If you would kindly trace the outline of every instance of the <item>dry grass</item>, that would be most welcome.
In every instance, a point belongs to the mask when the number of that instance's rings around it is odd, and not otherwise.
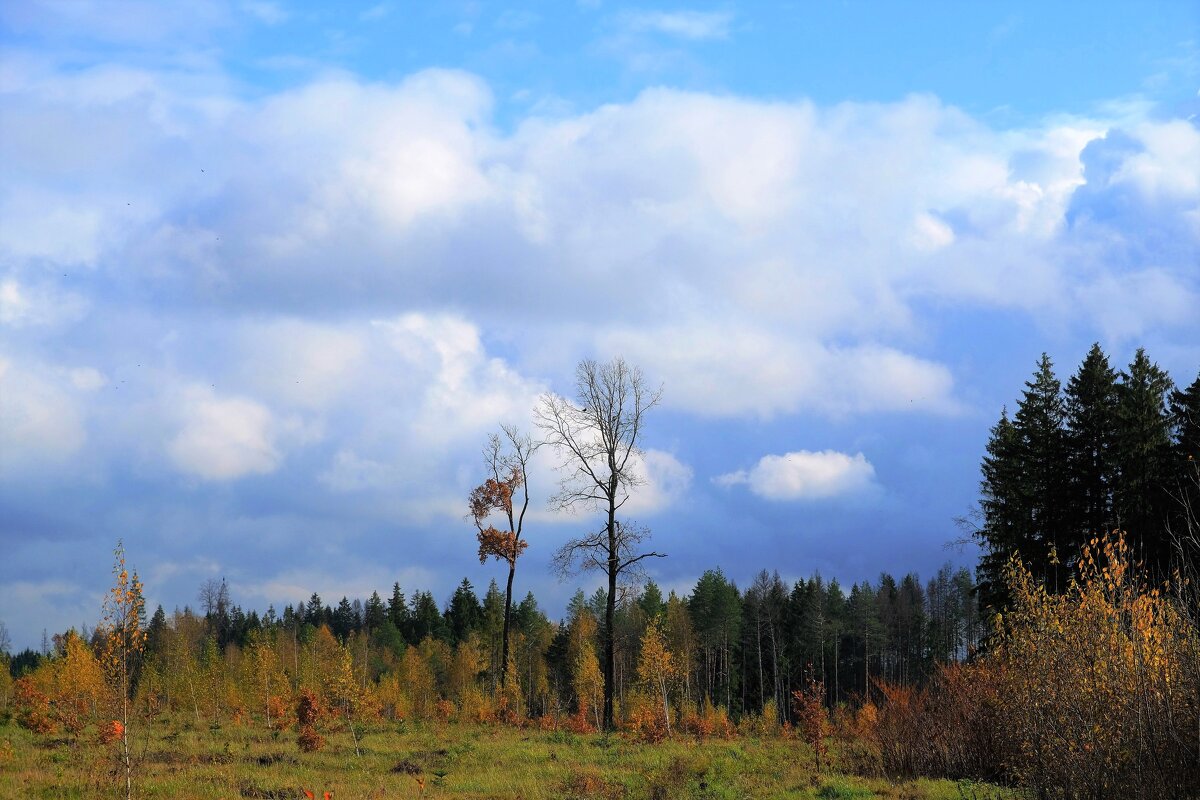
[[[361,757],[356,757],[350,733],[324,731],[329,744],[317,753],[300,753],[293,733],[274,735],[263,728],[244,726],[197,728],[159,720],[147,736],[144,727],[132,730],[138,798],[303,798],[303,790],[330,791],[337,800],[356,798],[590,798],[676,800],[687,798],[903,798],[926,800],[970,798],[953,782],[923,781],[895,784],[883,780],[813,774],[806,746],[795,741],[746,739],[697,742],[683,737],[652,746],[614,737],[452,724],[378,727],[360,736]],[[86,732],[77,743],[36,736],[10,722],[0,725],[0,797],[53,798],[112,797],[124,775],[116,751]]]

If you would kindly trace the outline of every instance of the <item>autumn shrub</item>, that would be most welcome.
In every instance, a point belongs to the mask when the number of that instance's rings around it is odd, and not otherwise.
[[[324,739],[312,726],[302,726],[299,730],[297,741],[299,747],[301,751],[307,753],[316,752],[322,749],[326,743]]]
[[[270,720],[270,726],[272,730],[283,731],[287,729],[291,726],[293,719],[290,711],[288,702],[282,697],[278,695],[271,695],[267,701],[267,709]]]
[[[717,705],[706,700],[703,707],[702,716],[705,728],[710,731],[710,735],[724,739],[732,739],[736,734],[736,728],[730,719],[727,708],[722,705]]]
[[[586,710],[580,710],[564,719],[562,726],[567,731],[577,734],[584,734],[597,732],[598,728],[592,715],[587,713]]]
[[[696,705],[690,702],[680,704],[678,729],[682,732],[695,737],[700,741],[712,735],[712,731],[707,728],[702,715]]]
[[[36,734],[49,734],[55,732],[56,726],[51,714],[50,697],[37,687],[33,676],[25,676],[14,682],[14,696],[17,713],[16,718],[19,725]]]
[[[1080,556],[1078,577],[1063,595],[1050,595],[1016,557],[1010,563],[1007,577],[1014,605],[997,623],[995,651],[988,657],[1004,699],[997,720],[1011,754],[1007,767],[1010,777],[1037,791],[1070,798],[1131,797],[1183,797],[1200,795],[1200,687],[1197,653],[1200,647],[1196,628],[1181,616],[1181,609],[1157,588],[1147,585],[1121,534],[1091,541]]]
[[[459,707],[459,716],[464,721],[480,724],[495,724],[497,720],[497,712],[494,700],[477,687],[472,686],[461,693]]]
[[[603,800],[618,800],[626,796],[625,787],[619,783],[607,779],[600,771],[593,767],[572,768],[560,788],[560,796],[567,800],[592,800],[597,797]]]
[[[302,752],[316,752],[324,746],[324,740],[316,729],[316,725],[322,714],[322,708],[316,694],[310,690],[303,690],[297,699],[296,714],[298,729],[297,743]]]
[[[876,683],[881,702],[873,730],[884,771],[893,776],[922,775],[1000,781],[1023,785],[1044,798],[1163,798],[1200,796],[1200,638],[1194,625],[1183,618],[1179,605],[1144,580],[1121,534],[1090,541],[1078,560],[1078,574],[1063,594],[1051,594],[1015,556],[1006,573],[1012,605],[998,620],[988,653],[970,664],[941,666],[927,685],[918,687]]]
[[[826,737],[830,734],[829,720],[823,701],[825,690],[822,682],[810,678],[804,688],[793,692],[793,703],[798,729],[802,738],[809,746],[813,752],[815,771],[819,774],[827,753]]]
[[[118,720],[112,720],[101,725],[98,736],[98,741],[103,745],[111,745],[121,740],[124,735],[124,725]]]
[[[438,700],[435,705],[435,712],[437,721],[441,723],[447,723],[456,717],[458,713],[458,708],[454,702],[448,699],[443,698]]]
[[[999,779],[1004,773],[1004,766],[1010,759],[1000,728],[1001,691],[995,666],[987,662],[968,665],[942,665],[924,687],[903,686],[875,681],[881,701],[880,707],[865,706],[855,727],[865,741],[873,742],[878,746],[880,765],[887,775],[909,777],[922,775],[954,778]]]
[[[669,730],[661,700],[636,691],[628,696],[624,704],[620,727],[622,731],[632,738],[647,743],[657,743],[662,741],[668,736]]]

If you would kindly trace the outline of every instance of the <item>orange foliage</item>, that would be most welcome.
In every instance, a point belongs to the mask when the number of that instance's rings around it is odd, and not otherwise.
[[[826,737],[829,733],[829,724],[827,715],[822,703],[825,692],[823,683],[810,678],[805,689],[793,691],[793,703],[797,721],[797,727],[813,752],[816,773],[820,774],[822,762],[827,752]]]
[[[492,526],[481,530],[477,534],[479,545],[478,555],[481,563],[485,563],[488,557],[494,557],[512,565],[528,546],[528,542],[522,540],[518,541],[515,533],[511,531],[501,531]]]
[[[19,678],[14,684],[14,697],[17,710],[17,722],[23,727],[37,734],[47,734],[55,732],[56,726],[50,714],[50,698],[36,687],[31,676]]]
[[[648,695],[636,693],[627,698],[625,712],[620,727],[632,738],[648,743],[657,743],[663,741],[669,734],[669,727],[660,701]]]
[[[440,699],[435,706],[435,711],[438,721],[445,723],[449,722],[457,713],[456,705],[452,701],[445,699]]]
[[[124,735],[124,725],[118,720],[113,720],[101,726],[99,733],[99,740],[102,745],[110,745],[122,739]]]
[[[576,713],[567,717],[562,725],[569,731],[578,734],[594,733],[598,729],[591,716],[583,709]]]
[[[488,557],[494,557],[513,565],[527,546],[527,542],[519,541],[514,531],[501,531],[493,526],[483,527],[484,520],[494,511],[500,511],[512,521],[512,498],[514,491],[524,483],[524,476],[518,467],[513,467],[508,478],[500,480],[491,477],[471,492],[469,499],[470,513],[478,529],[480,563],[485,563]]]
[[[324,746],[325,741],[316,730],[315,726],[323,711],[315,694],[305,689],[300,695],[297,703],[296,714],[299,727],[297,742],[302,752],[316,752]]]
[[[271,725],[272,729],[282,731],[290,727],[291,723],[288,704],[285,699],[277,695],[272,695],[268,698],[267,707],[270,715]]]
[[[715,706],[706,700],[702,711],[698,712],[693,708],[689,708],[683,715],[680,726],[684,731],[702,740],[713,736],[725,739],[733,738],[736,734],[736,728],[730,720],[726,709],[722,706]]]

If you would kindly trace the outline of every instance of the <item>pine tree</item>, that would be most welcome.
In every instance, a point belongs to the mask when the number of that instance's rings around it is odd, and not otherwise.
[[[655,620],[665,612],[665,603],[660,589],[653,580],[648,580],[637,603],[648,620]]]

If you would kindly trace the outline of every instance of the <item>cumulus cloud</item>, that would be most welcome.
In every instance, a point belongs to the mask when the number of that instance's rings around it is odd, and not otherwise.
[[[1194,123],[1141,116],[1056,118],[1005,129],[922,94],[884,103],[779,101],[660,88],[596,108],[497,116],[488,84],[467,72],[429,69],[395,81],[367,81],[340,72],[250,93],[205,58],[167,69],[114,63],[60,69],[51,57],[16,50],[0,69],[0,149],[6,154],[0,209],[0,324],[5,332],[0,381],[0,464],[73,486],[85,461],[97,483],[129,481],[178,505],[176,471],[197,478],[188,491],[229,495],[254,490],[304,507],[303,522],[205,509],[201,527],[177,512],[130,508],[130,523],[288,537],[299,526],[310,534],[461,516],[461,498],[478,480],[478,447],[501,420],[526,424],[537,394],[566,380],[579,357],[622,355],[665,384],[664,415],[676,426],[849,423],[888,412],[956,416],[980,397],[964,355],[945,335],[967,317],[1010,329],[1052,326],[1108,338],[1183,341],[1181,359],[1194,364],[1200,253],[1200,136]],[[775,456],[719,479],[771,497],[817,498],[874,485],[866,457],[830,451]],[[138,44],[177,34],[177,23],[151,10],[140,29],[125,33],[132,2],[111,22],[56,6],[5,7],[5,22],[18,31],[95,30],[102,41]],[[665,514],[698,491],[682,449],[658,441],[646,455],[647,484],[631,503],[640,515]],[[655,42],[727,37],[733,18],[650,15],[635,39]],[[192,45],[248,17],[235,6],[195,21]]]
[[[719,476],[713,481],[721,486],[746,485],[754,494],[769,500],[781,501],[825,499],[838,496],[860,494],[874,486],[875,471],[871,464],[861,452],[852,455],[831,450],[817,452],[802,450],[781,455],[764,455],[751,470],[740,470]]]
[[[623,511],[634,516],[649,516],[663,511],[673,506],[684,498],[691,484],[693,473],[691,467],[679,461],[673,454],[651,448],[645,450],[634,464],[633,472],[643,483],[634,490]]]
[[[183,426],[167,445],[167,453],[178,470],[208,480],[223,481],[254,474],[265,474],[274,471],[280,463],[281,455],[275,444],[275,421],[269,409],[253,400],[239,397],[220,397],[204,388],[194,387],[186,392],[182,404]]]

